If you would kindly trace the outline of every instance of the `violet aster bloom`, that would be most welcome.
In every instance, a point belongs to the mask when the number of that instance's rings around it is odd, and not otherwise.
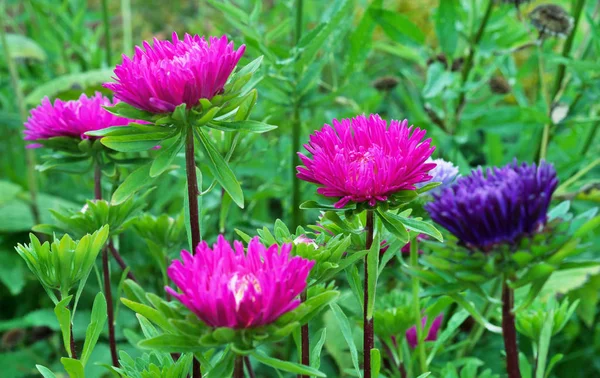
[[[434,200],[424,206],[434,221],[447,229],[459,239],[466,247],[486,251],[501,243],[514,243],[523,237],[537,232],[544,227],[547,221],[547,212],[552,195],[558,184],[558,180],[553,165],[542,161],[540,165],[523,163],[519,164],[515,161],[501,168],[496,167],[487,169],[484,173],[482,169],[475,170],[468,176],[458,179],[456,183],[433,196]]]
[[[436,317],[432,323],[428,333],[424,341],[433,341],[437,340],[438,334],[443,318],[443,314]],[[406,338],[408,343],[411,348],[416,348],[417,344],[417,331],[415,325],[406,331]],[[421,319],[422,327],[425,327],[427,322],[427,317],[424,317]]]
[[[432,177],[432,179],[416,186],[421,187],[431,182],[439,182],[442,184],[434,189],[434,192],[442,189],[452,184],[458,176],[459,172],[458,168],[451,163],[442,159],[431,159],[431,158],[426,161],[429,163],[434,163],[437,165],[429,173]]]
[[[186,251],[181,251],[181,261],[175,259],[168,269],[168,275],[181,291],[181,294],[169,287],[165,287],[166,291],[195,313],[203,322],[212,327],[225,327],[238,329],[258,327],[272,323],[285,313],[294,310],[300,303],[298,296],[306,287],[306,280],[315,262],[297,256],[290,257],[291,244],[283,244],[280,248],[276,243],[267,249],[256,237],[251,240],[245,253],[241,242],[235,241],[233,248],[221,234],[211,249],[206,242],[202,242],[197,246],[195,256]]]
[[[297,167],[297,178],[320,185],[317,191],[321,195],[339,198],[334,207],[342,208],[349,202],[367,202],[371,206],[375,206],[378,201],[386,201],[390,195],[401,190],[414,190],[417,184],[430,180],[432,176],[428,173],[436,164],[426,162],[434,150],[430,145],[431,139],[422,141],[427,131],[408,126],[408,120],[400,121],[393,120],[389,123],[376,114],[368,116],[360,115],[352,119],[333,120],[332,126],[327,124],[310,136],[309,143],[304,146],[312,155],[312,159],[299,153],[304,166]]]
[[[114,126],[128,125],[133,120],[113,115],[102,107],[111,106],[118,101],[113,102],[97,91],[94,96],[89,98],[83,93],[78,100],[64,101],[57,99],[52,103],[46,96],[42,101],[41,105],[31,110],[30,115],[25,124],[24,139],[30,141],[40,140],[63,136],[85,139],[95,138],[85,135],[86,132],[98,130]]]
[[[122,64],[116,66],[114,71],[116,83],[105,83],[105,87],[114,91],[115,97],[137,108],[153,113],[171,113],[177,106],[185,103],[188,109],[198,105],[200,98],[210,99],[222,91],[228,79],[245,50],[244,44],[235,51],[233,42],[229,42],[226,36],[209,38],[210,43],[200,36],[186,34],[183,40],[179,40],[178,34],[172,33],[172,41],[154,39],[152,47],[148,42],[143,42],[143,48],[136,47],[132,59],[124,55]]]

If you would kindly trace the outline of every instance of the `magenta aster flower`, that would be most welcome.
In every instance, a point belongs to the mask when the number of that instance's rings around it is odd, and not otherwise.
[[[251,240],[245,253],[241,242],[235,241],[233,248],[221,234],[211,249],[206,242],[202,242],[197,246],[195,256],[186,251],[181,251],[181,261],[175,260],[168,269],[168,275],[181,291],[181,294],[168,287],[164,288],[198,316],[203,322],[212,327],[251,328],[270,324],[284,314],[295,309],[300,303],[298,296],[306,287],[306,280],[315,262],[298,257],[290,257],[291,244],[283,244],[280,248],[276,243],[267,249],[256,237]]]
[[[443,318],[443,314],[436,317],[432,323],[428,333],[424,341],[433,341],[437,340],[438,334]],[[417,331],[415,325],[406,331],[406,338],[408,343],[411,348],[416,348],[417,344]],[[425,327],[427,322],[427,317],[424,317],[421,319],[422,327]]]
[[[105,87],[114,91],[115,97],[137,108],[153,113],[164,113],[171,112],[179,105],[185,103],[188,108],[196,106],[201,98],[210,99],[222,91],[228,79],[245,50],[244,44],[235,51],[233,42],[229,42],[226,36],[209,38],[210,43],[203,37],[186,34],[183,40],[179,40],[178,34],[172,33],[172,41],[154,39],[152,47],[148,42],[143,42],[143,49],[137,46],[132,59],[124,55],[122,64],[116,66],[114,71],[116,83],[105,83]]]
[[[30,141],[46,139],[54,137],[65,136],[83,139],[94,138],[86,135],[85,132],[98,130],[114,126],[128,125],[132,120],[114,115],[104,109],[103,106],[111,106],[118,101],[113,102],[98,91],[94,96],[89,98],[83,93],[78,100],[64,101],[56,99],[53,105],[47,97],[43,99],[41,105],[31,110],[30,116],[25,123],[24,139]]]
[[[298,166],[297,178],[320,185],[317,191],[321,195],[339,198],[334,207],[342,208],[349,202],[367,202],[371,206],[375,206],[378,201],[385,201],[391,195],[400,190],[414,190],[417,184],[432,179],[428,172],[435,167],[434,163],[425,163],[435,149],[430,146],[431,139],[423,141],[426,131],[418,128],[408,127],[408,121],[391,121],[388,128],[388,123],[375,114],[368,117],[360,115],[352,119],[333,120],[333,127],[327,124],[320,130],[311,135],[309,143],[305,145],[306,150],[312,154],[312,159],[299,153],[304,166]]]

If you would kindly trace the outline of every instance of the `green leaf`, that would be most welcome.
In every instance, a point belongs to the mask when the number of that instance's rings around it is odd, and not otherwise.
[[[444,1],[441,1],[436,12],[435,21],[435,25],[436,33],[441,49],[448,57],[452,58],[457,47],[459,34],[456,24],[458,13],[458,9],[460,5],[458,0],[448,0]]]
[[[375,8],[373,9],[369,9],[369,11],[374,20],[381,26],[383,30],[392,40],[405,44],[410,42],[422,45],[425,40],[425,35],[416,24],[411,21],[408,17],[402,14],[383,9]]]
[[[157,155],[152,164],[149,171],[149,176],[153,178],[158,176],[167,170],[178,153],[181,149],[185,142],[183,135],[178,135],[173,143],[167,148],[163,148],[161,152]]]
[[[140,167],[127,176],[127,177],[115,191],[112,196],[111,200],[111,204],[116,205],[120,204],[124,202],[141,189],[151,184],[155,180],[150,176],[150,172],[153,162]]]
[[[317,54],[327,40],[336,30],[341,21],[346,17],[353,14],[353,2],[348,0],[336,0],[332,5],[332,11],[329,20],[323,24],[316,26],[319,30],[310,41],[303,49],[297,63],[297,68],[302,68],[308,65],[314,61]],[[308,42],[308,38],[304,40]]]
[[[64,347],[70,357],[72,357],[70,345],[71,329],[71,311],[67,308],[73,296],[68,296],[56,304],[54,311],[58,320],[60,327],[62,335]]]
[[[376,378],[379,377],[381,366],[381,355],[379,349],[375,348],[374,348],[370,350],[371,364],[371,369],[372,377]]]
[[[151,349],[166,352],[177,352],[181,353],[202,351],[204,347],[200,345],[199,340],[193,337],[173,334],[162,334],[162,335],[141,341],[138,345],[143,348]]]
[[[241,132],[264,133],[273,130],[277,128],[277,126],[264,123],[258,121],[247,120],[243,121],[222,122],[216,121],[210,122],[207,126],[211,128],[226,132],[237,131]]]
[[[42,47],[35,41],[25,36],[17,34],[8,33],[5,35],[8,48],[8,50],[12,59],[30,59],[42,61],[46,61],[47,57],[46,53]]]
[[[84,367],[87,363],[102,331],[106,322],[107,304],[104,296],[102,292],[99,292],[96,296],[94,300],[90,322],[86,331],[86,336],[81,356],[81,361]]]
[[[66,358],[62,357],[61,361],[70,378],[85,378],[84,369],[83,365],[82,365],[81,361],[74,359],[70,358]]]
[[[332,205],[324,204],[319,203],[313,200],[303,202],[300,206],[300,209],[311,210],[322,210],[339,211],[343,211],[356,208],[356,204],[354,203],[350,203],[343,208],[339,209]]]
[[[41,373],[44,378],[56,378],[56,376],[52,371],[45,367],[41,365],[36,365],[36,367],[40,373]]]
[[[218,183],[224,188],[234,201],[240,208],[244,208],[244,199],[242,190],[240,185],[231,169],[227,163],[219,153],[217,149],[207,136],[203,130],[199,130],[197,135],[204,153],[208,159],[205,160]]]
[[[321,362],[321,352],[326,340],[326,328],[322,328],[315,336],[316,336],[317,341],[314,345],[310,353],[310,366],[315,369],[319,369]]]
[[[502,332],[502,328],[492,324],[480,314],[474,306],[464,298],[463,298],[461,294],[456,293],[447,295],[452,298],[455,302],[463,307],[472,317],[489,331],[494,333],[501,334]]]
[[[46,96],[53,98],[59,94],[70,90],[75,87],[84,89],[94,85],[98,85],[110,80],[113,73],[112,67],[107,69],[92,70],[81,73],[62,75],[41,85],[36,85],[34,90],[25,97],[26,104],[30,106],[37,106],[42,100]]]
[[[441,242],[443,242],[443,237],[441,233],[432,225],[424,221],[414,218],[404,217],[404,216],[387,212],[386,215],[399,221],[407,228],[413,231],[431,236]]]
[[[263,59],[263,56],[259,56],[259,57],[255,59],[242,68],[237,72],[236,71],[236,76],[242,76],[255,73],[260,67],[262,63]]]
[[[547,378],[549,377],[552,370],[556,364],[561,361],[564,356],[563,354],[558,354],[554,355],[548,364],[546,370],[545,378]]]
[[[436,62],[428,66],[427,73],[427,77],[425,85],[422,91],[422,96],[426,99],[430,99],[440,95],[447,86],[451,85],[454,79],[454,75],[450,72],[446,70],[444,66],[440,62]]]
[[[348,319],[340,307],[336,303],[331,303],[330,307],[337,321],[343,336],[350,350],[351,358],[356,372],[359,378],[363,377],[362,376],[362,372],[358,360],[358,354],[357,350],[352,333],[352,330]]]
[[[549,350],[550,345],[550,341],[552,336],[554,324],[554,314],[555,308],[549,308],[546,314],[544,322],[542,328],[538,345],[538,351],[536,361],[537,361],[535,378],[545,378],[546,361]],[[556,303],[553,301],[548,301],[548,307],[552,306]]]
[[[269,356],[263,352],[259,350],[255,350],[250,353],[251,357],[252,356],[258,361],[275,369],[284,371],[296,374],[313,376],[318,377],[326,377],[326,375],[314,368],[307,366],[287,361],[280,360]]]
[[[134,120],[150,120],[153,116],[153,114],[146,111],[141,110],[130,105],[124,102],[119,102],[112,106],[104,106],[103,108],[109,112],[113,114],[121,117],[128,118]]]
[[[405,243],[409,243],[409,235],[403,223],[399,220],[388,215],[389,213],[384,212],[377,208],[376,212],[383,224],[385,228],[400,240]]]
[[[371,16],[370,9],[381,8],[383,0],[374,0],[369,7],[364,13],[358,25],[351,33],[349,37],[349,44],[348,55],[345,60],[344,77],[349,77],[361,68],[371,49],[373,32],[375,27],[375,22]]]
[[[138,133],[126,135],[112,136],[103,137],[100,142],[107,147],[120,152],[142,152],[150,150],[164,140],[172,136],[174,131],[165,131],[163,132]]]

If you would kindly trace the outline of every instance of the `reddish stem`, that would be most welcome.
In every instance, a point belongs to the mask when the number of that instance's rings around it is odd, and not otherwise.
[[[114,312],[110,280],[109,267],[108,252],[108,248],[104,248],[102,254],[102,259],[104,279],[104,286],[107,305],[107,311],[109,334],[109,339],[110,349],[112,361],[114,367],[119,367],[119,363],[118,359],[115,335],[114,324]]]
[[[509,378],[521,378],[519,366],[519,355],[517,343],[517,338],[515,324],[515,317],[512,311],[514,300],[514,294],[512,289],[508,287],[506,280],[503,284],[502,295],[502,300],[503,304],[502,309],[502,324],[503,334],[506,356],[507,372]]]
[[[306,366],[310,366],[309,333],[309,327],[308,323],[301,326],[301,344],[302,364]],[[305,302],[307,298],[307,294],[306,290],[301,293],[301,302]],[[300,375],[297,377],[304,378],[310,378],[306,375]]]
[[[363,332],[364,340],[364,350],[363,354],[364,368],[364,378],[371,378],[371,358],[370,353],[374,346],[374,329],[373,318],[369,319],[367,315],[367,311],[369,299],[368,286],[369,275],[368,274],[368,253],[364,260],[364,309],[363,314],[364,334]],[[366,248],[368,251],[371,247],[373,242],[374,224],[374,215],[372,210],[367,210],[366,219]]]

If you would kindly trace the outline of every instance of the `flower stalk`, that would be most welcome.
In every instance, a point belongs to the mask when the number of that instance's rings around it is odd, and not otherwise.
[[[199,192],[197,182],[195,155],[193,129],[191,125],[187,125],[188,127],[186,134],[185,155],[187,183],[188,201],[190,220],[190,225],[192,245],[192,253],[194,253],[201,239],[200,236],[201,234],[199,221],[198,202],[198,198]],[[202,377],[200,362],[196,359],[193,360],[193,378],[198,378]]]
[[[310,366],[310,350],[309,343],[310,345],[309,334],[309,326],[307,322],[306,324],[302,325],[301,330],[301,358],[302,364],[306,366]],[[305,302],[307,299],[307,290],[302,292],[300,297],[302,302]],[[300,378],[310,378],[306,375],[300,375]]]
[[[369,279],[368,268],[368,254],[364,259],[364,305],[363,314],[364,334],[363,332],[364,340],[364,352],[363,356],[364,366],[364,378],[371,378],[371,350],[374,346],[374,328],[373,317],[369,318],[367,311],[369,300],[369,296],[368,283]],[[374,214],[373,210],[367,210],[366,215],[366,249],[369,251],[373,243],[374,229]]]
[[[427,372],[428,370],[424,346],[424,341],[423,328],[421,320],[421,312],[419,296],[420,287],[418,278],[413,275],[412,280],[413,312],[416,320],[416,325],[417,343],[416,347],[421,373]],[[418,268],[418,237],[415,237],[410,244],[410,264],[414,269]]]
[[[302,224],[302,214],[300,210],[301,199],[300,196],[300,181],[295,179],[296,171],[296,167],[300,165],[300,160],[297,154],[300,149],[301,126],[300,107],[300,100],[298,96],[294,96],[292,123],[292,133],[291,137],[292,141],[291,146],[291,167],[290,167],[292,183],[292,229],[295,229]],[[295,25],[294,39],[296,46],[300,40],[302,34],[303,0],[296,0]]]
[[[234,367],[233,378],[244,378],[244,357],[240,355],[237,355],[235,359],[235,363]]]
[[[503,282],[502,295],[502,330],[506,355],[506,361],[508,377],[511,378],[521,378],[519,366],[519,355],[517,343],[517,338],[515,324],[515,316],[512,311],[514,300],[514,291],[507,285],[506,280]]]

